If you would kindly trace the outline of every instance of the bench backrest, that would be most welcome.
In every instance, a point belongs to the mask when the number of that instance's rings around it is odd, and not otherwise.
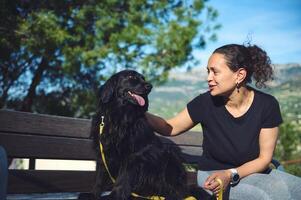
[[[82,119],[29,113],[7,110],[0,110],[0,145],[6,149],[9,158],[29,158],[33,161],[35,159],[53,159],[76,160],[96,160],[95,152],[93,149],[93,141],[90,135],[90,129],[91,121],[87,119]],[[34,170],[34,162],[30,162],[30,170],[9,170],[8,193],[30,193],[53,192],[86,192],[90,191],[94,182],[95,171],[75,171],[53,170]],[[190,132],[187,134],[183,134],[179,136],[170,138],[162,137],[162,141],[168,145],[176,145],[181,148],[186,162],[191,163],[196,163],[202,152],[202,135],[198,132]]]

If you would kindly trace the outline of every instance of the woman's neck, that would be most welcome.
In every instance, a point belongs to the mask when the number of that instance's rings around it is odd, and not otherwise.
[[[253,90],[245,86],[239,88],[239,92],[235,89],[229,96],[225,98],[225,106],[228,108],[234,109],[238,109],[246,107],[248,107],[251,105],[253,98]]]

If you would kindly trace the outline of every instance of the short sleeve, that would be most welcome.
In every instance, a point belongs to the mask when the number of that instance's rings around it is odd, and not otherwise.
[[[204,93],[206,94],[202,94],[196,97],[187,104],[187,109],[190,116],[190,117],[195,124],[200,123],[202,122],[205,111],[206,113],[204,106],[203,106],[206,100],[206,95],[208,94]]]
[[[195,124],[199,123],[199,115],[196,108],[199,106],[199,96],[190,101],[187,105],[187,109],[190,116],[190,117]]]
[[[273,97],[271,95],[271,97],[267,103],[266,101],[266,103],[263,115],[263,119],[262,128],[271,128],[279,126],[282,122],[283,121],[282,118],[278,101]]]

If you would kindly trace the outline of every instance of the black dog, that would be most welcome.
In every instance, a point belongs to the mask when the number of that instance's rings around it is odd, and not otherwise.
[[[164,197],[167,200],[182,200],[188,196],[188,190],[186,186],[186,174],[179,153],[176,149],[164,146],[148,124],[145,114],[148,108],[148,95],[152,89],[152,85],[146,82],[142,75],[132,70],[124,70],[112,76],[100,89],[100,98],[97,113],[92,123],[92,133],[95,139],[98,153],[97,166],[97,175],[93,193],[95,199],[112,199],[117,200],[140,199],[146,199],[144,197],[156,196]],[[103,149],[106,162],[109,172],[105,167],[99,148],[100,141],[103,146]],[[102,134],[100,134],[100,125],[103,120],[104,124]],[[106,191],[111,191],[110,195],[106,196],[102,195]],[[135,193],[143,197],[135,197],[131,193]],[[108,173],[110,172],[115,181],[113,182]]]

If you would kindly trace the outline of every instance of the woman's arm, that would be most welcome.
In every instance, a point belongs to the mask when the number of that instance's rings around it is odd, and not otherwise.
[[[260,152],[259,157],[255,159],[244,164],[237,168],[238,173],[241,179],[251,174],[261,172],[265,170],[268,166],[272,160],[273,154],[275,148],[278,135],[278,127],[273,127],[275,128],[262,128],[259,137],[259,144]],[[216,178],[220,178],[224,183],[225,188],[229,183],[231,178],[231,172],[228,170],[224,170],[214,173],[208,177],[204,185],[205,188],[214,191],[214,192],[219,190],[218,184],[213,180]]]
[[[146,117],[149,123],[155,131],[162,135],[167,136],[174,136],[182,133],[190,129],[195,125],[189,115],[187,108],[186,108],[174,117],[170,119],[166,120],[150,113],[146,113]]]

